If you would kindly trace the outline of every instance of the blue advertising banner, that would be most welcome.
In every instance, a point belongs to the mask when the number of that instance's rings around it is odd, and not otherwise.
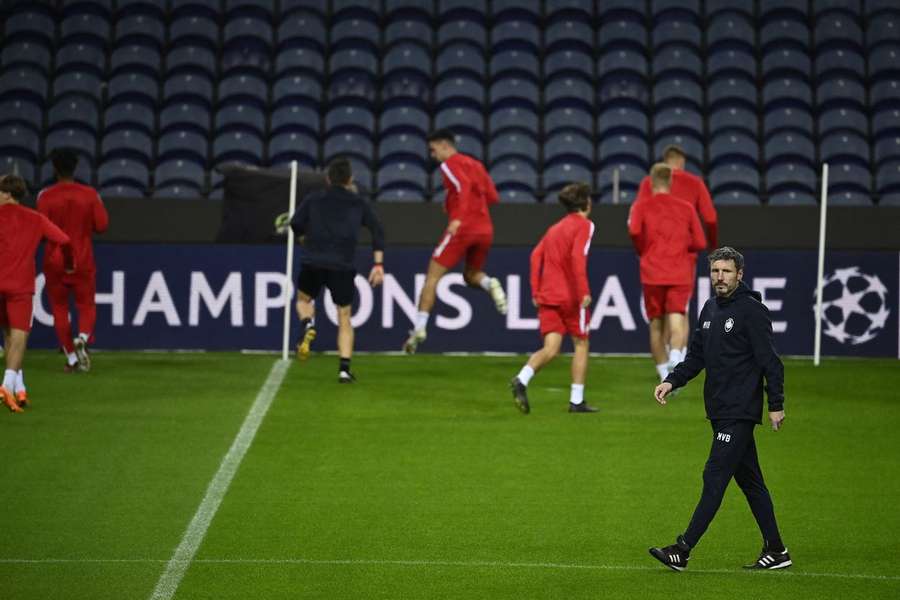
[[[284,303],[294,297],[293,282],[284,281],[284,247],[231,245],[98,245],[96,249],[98,318],[95,347],[110,349],[280,349]],[[509,298],[509,313],[499,316],[485,292],[465,287],[460,273],[451,273],[441,281],[427,339],[420,351],[487,351],[530,352],[540,345],[538,325],[528,283],[529,248],[494,248],[486,265],[491,275],[501,278]],[[897,357],[900,353],[900,295],[900,254],[835,252],[826,257],[822,354]],[[373,351],[400,350],[415,315],[415,301],[423,284],[430,253],[428,248],[396,248],[387,250],[385,285],[372,290],[364,279],[372,260],[370,252],[360,251],[358,258],[357,295],[353,314],[357,350]],[[814,252],[747,251],[744,281],[761,293],[771,312],[779,352],[792,355],[812,355],[815,323],[816,256]],[[591,351],[607,353],[647,353],[648,339],[636,258],[632,251],[593,249],[588,260],[592,294]],[[32,348],[57,346],[42,275],[38,275]],[[336,311],[326,292],[317,304],[318,350],[335,349]],[[700,257],[696,292],[691,304],[692,319],[710,294],[705,258]],[[292,307],[292,338],[296,338],[298,323]]]

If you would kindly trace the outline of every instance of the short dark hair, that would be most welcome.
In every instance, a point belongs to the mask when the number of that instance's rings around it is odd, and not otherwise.
[[[742,254],[733,248],[728,246],[724,246],[715,250],[707,256],[710,266],[714,261],[726,260],[733,260],[737,271],[743,270],[744,265],[744,258]]]
[[[16,202],[21,202],[25,197],[27,193],[27,186],[24,179],[17,175],[9,174],[0,178],[0,191],[10,194]]]
[[[668,160],[671,156],[676,155],[686,159],[687,157],[685,150],[679,145],[675,144],[670,144],[663,149],[662,158],[664,161]]]
[[[50,154],[50,158],[57,176],[65,178],[71,178],[76,170],[79,160],[78,154],[71,148],[62,147],[53,149]]]
[[[561,189],[557,197],[569,213],[587,209],[591,202],[591,189],[590,185],[584,182],[575,182],[567,185]]]
[[[330,184],[344,186],[350,183],[352,176],[352,168],[348,158],[340,157],[331,161],[327,166],[326,175]]]
[[[456,145],[456,141],[454,133],[450,129],[442,128],[434,131],[428,135],[427,140],[428,143],[439,141],[444,141],[455,147]]]

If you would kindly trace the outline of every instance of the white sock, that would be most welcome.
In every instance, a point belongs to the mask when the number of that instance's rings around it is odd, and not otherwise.
[[[669,352],[669,363],[673,366],[681,362],[681,353],[679,349],[672,348]]]
[[[668,373],[668,363],[661,363],[656,366],[656,369],[660,378],[660,381],[663,381],[667,377]]]
[[[570,403],[577,405],[583,403],[584,384],[575,384],[571,384],[570,399]]]
[[[22,391],[26,391],[26,387],[25,387],[23,371],[19,369],[16,374],[15,392]]]
[[[3,387],[7,389],[8,392],[13,392],[15,388],[16,377],[17,375],[16,371],[6,368],[3,381]]]
[[[74,366],[78,361],[77,354],[73,352],[71,353],[67,353],[66,355],[69,366]]]
[[[526,387],[535,373],[532,367],[526,364],[520,371],[517,376],[518,380]]]
[[[485,276],[481,281],[479,285],[486,291],[490,293],[490,289],[492,278],[488,276]]]
[[[79,338],[81,338],[84,343],[87,344],[90,338],[90,335],[86,333],[82,332],[83,333],[79,333]]]
[[[685,346],[680,349],[680,358],[679,362],[683,362],[686,358],[687,354],[687,347]]]
[[[415,331],[422,331],[426,330],[430,314],[429,312],[422,311],[418,311],[416,316],[415,327]]]

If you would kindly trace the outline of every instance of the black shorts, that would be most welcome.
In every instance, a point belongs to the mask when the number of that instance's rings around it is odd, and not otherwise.
[[[318,296],[323,286],[327,287],[336,306],[347,306],[352,304],[355,296],[355,287],[354,280],[356,272],[352,270],[340,270],[324,268],[305,264],[301,264],[297,285],[298,290],[314,299]]]

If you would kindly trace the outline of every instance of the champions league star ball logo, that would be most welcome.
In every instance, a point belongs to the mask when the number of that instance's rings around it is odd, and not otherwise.
[[[860,345],[873,339],[880,334],[890,314],[887,304],[887,288],[877,276],[861,273],[858,266],[839,269],[823,280],[823,294],[822,317],[825,328],[823,333],[842,344]]]

